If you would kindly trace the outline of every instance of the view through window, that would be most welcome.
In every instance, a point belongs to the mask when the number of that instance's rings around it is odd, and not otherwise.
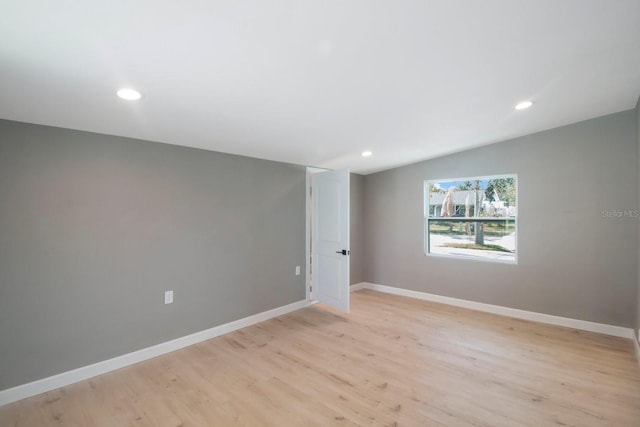
[[[475,177],[450,180],[433,180],[425,181],[425,250],[427,254],[454,256],[492,261],[516,262],[517,222],[517,176],[513,174],[483,177]]]

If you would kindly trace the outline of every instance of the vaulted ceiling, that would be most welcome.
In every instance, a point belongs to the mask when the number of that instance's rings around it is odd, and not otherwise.
[[[4,3],[0,17],[0,118],[112,134],[326,168],[347,168],[360,173],[372,172],[632,108],[640,94],[640,0],[395,0],[299,0],[169,1],[23,0]],[[142,93],[142,99],[131,103],[114,95],[120,87],[134,87]],[[532,99],[534,106],[526,111],[514,111],[516,102]],[[363,159],[361,152],[368,149],[375,154]]]

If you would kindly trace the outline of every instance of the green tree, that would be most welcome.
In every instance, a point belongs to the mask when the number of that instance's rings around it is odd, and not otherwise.
[[[464,183],[462,185],[458,186],[458,189],[462,191],[468,191],[472,189],[473,185],[474,184],[470,181],[464,181]]]
[[[515,206],[516,198],[515,178],[498,178],[496,179],[489,180],[485,191],[486,198],[491,202],[496,201],[496,193],[500,200],[504,201],[507,206]]]
[[[428,185],[429,185],[429,194],[436,193],[443,193],[446,191],[433,183],[430,182]]]

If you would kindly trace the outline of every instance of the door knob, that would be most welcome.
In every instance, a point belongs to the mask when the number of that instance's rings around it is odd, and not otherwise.
[[[336,252],[336,253],[344,255],[347,255],[348,253],[349,252],[345,249],[337,251]]]

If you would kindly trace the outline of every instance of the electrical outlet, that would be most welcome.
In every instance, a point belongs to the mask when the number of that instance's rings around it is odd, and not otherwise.
[[[296,276],[300,275],[300,266],[296,266],[295,269],[295,274]]]
[[[165,291],[164,298],[164,302],[165,304],[169,304],[173,303],[173,291]]]

